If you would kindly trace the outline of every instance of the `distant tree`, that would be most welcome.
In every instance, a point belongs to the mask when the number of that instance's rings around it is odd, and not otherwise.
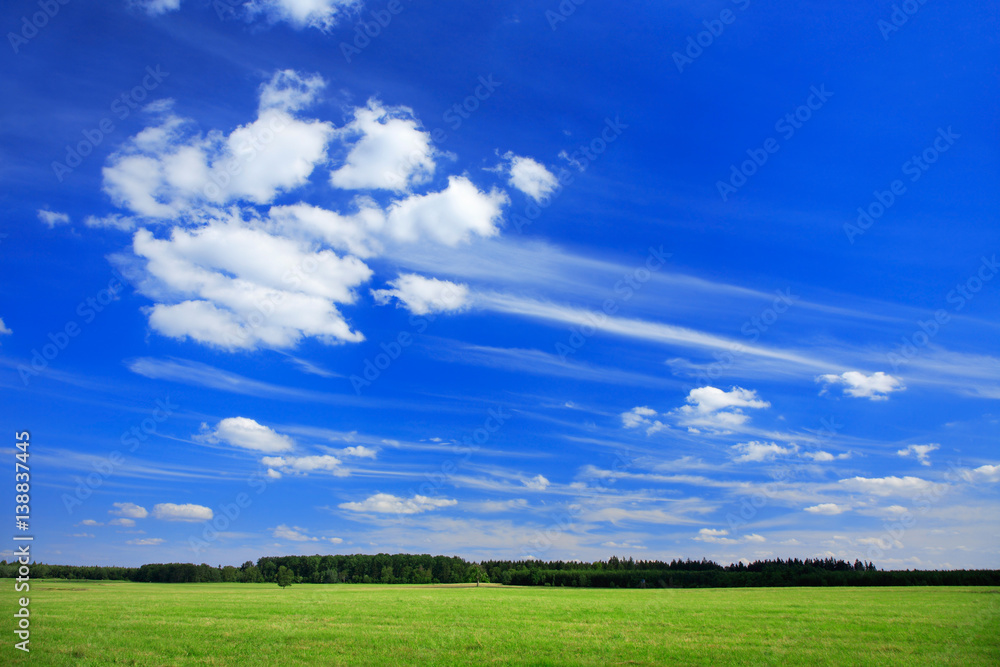
[[[283,588],[291,585],[293,580],[293,572],[283,565],[279,567],[277,574],[277,582],[279,586]]]

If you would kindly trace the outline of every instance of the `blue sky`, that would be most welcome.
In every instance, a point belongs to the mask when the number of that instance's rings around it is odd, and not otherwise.
[[[35,2],[6,3],[0,174],[4,178],[0,358],[4,425],[31,432],[32,528],[40,561],[109,564],[179,561],[237,564],[263,555],[403,551],[485,558],[599,559],[608,557],[741,559],[827,556],[874,561],[884,568],[997,567],[1000,391],[998,225],[997,16],[986,5],[940,0],[922,5],[729,2],[510,2],[500,5],[326,0]]]

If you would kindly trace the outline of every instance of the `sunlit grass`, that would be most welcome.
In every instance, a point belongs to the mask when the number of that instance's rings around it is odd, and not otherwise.
[[[46,665],[423,665],[500,664],[843,665],[850,664],[975,665],[1000,664],[1000,590],[984,588],[863,588],[649,589],[645,590],[484,587],[426,587],[366,585],[296,585],[284,590],[273,584],[147,584],[50,580],[31,583],[31,663]],[[4,665],[28,660],[14,648],[12,615],[17,601],[11,580],[3,581],[9,592],[3,596],[0,612],[8,627],[0,661]]]

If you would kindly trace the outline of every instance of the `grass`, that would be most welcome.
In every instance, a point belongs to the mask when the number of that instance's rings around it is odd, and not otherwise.
[[[498,587],[428,587],[360,585],[296,585],[284,590],[273,584],[147,584],[45,580],[31,582],[31,663],[43,665],[404,665],[518,664],[533,665],[1000,665],[1000,590],[985,588],[817,588],[644,590]],[[0,665],[27,662],[29,657],[13,648],[13,614],[18,596],[7,579],[0,606],[5,641],[0,650]]]

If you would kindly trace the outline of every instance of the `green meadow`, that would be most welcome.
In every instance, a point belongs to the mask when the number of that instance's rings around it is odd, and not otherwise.
[[[1000,665],[1000,589],[967,587],[686,589],[595,589],[484,586],[294,585],[284,590],[273,584],[157,584],[48,580],[31,582],[31,656],[14,649],[13,618],[17,597],[11,580],[3,580],[8,592],[1,597],[5,644],[0,651],[0,664],[75,665],[564,665]]]

